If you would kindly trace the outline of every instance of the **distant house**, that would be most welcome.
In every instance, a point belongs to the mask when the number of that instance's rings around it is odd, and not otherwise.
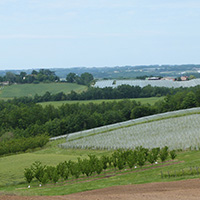
[[[160,77],[148,77],[147,80],[160,80]]]
[[[60,82],[67,82],[66,79],[67,78],[60,78]],[[57,82],[57,81],[56,80],[56,82]]]
[[[172,77],[164,77],[160,79],[163,80],[169,80],[174,81],[176,79]]]
[[[2,86],[6,86],[10,84],[9,81],[4,81],[6,82],[0,82],[1,87]]]
[[[181,77],[181,81],[187,81],[188,80],[188,76],[181,76],[180,79]]]

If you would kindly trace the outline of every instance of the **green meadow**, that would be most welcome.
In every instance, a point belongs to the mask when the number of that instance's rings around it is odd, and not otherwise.
[[[82,103],[86,104],[91,103],[95,103],[99,104],[103,102],[122,101],[121,100],[123,99],[103,99],[99,100],[82,100],[66,101],[54,101],[46,102],[38,103],[41,105],[45,107],[45,106],[49,105],[53,105],[54,107],[58,107],[64,104],[69,103],[67,104]],[[148,98],[140,98],[128,99],[130,100],[134,100],[138,102],[141,102],[142,104],[146,104],[148,103],[152,105],[157,102],[157,101],[162,100],[165,98],[163,97],[152,97]]]
[[[82,158],[86,158],[88,154],[93,153],[98,156],[102,155],[106,155],[110,153],[111,152],[101,151],[79,150],[67,150],[57,147],[57,143],[64,143],[66,139],[62,139],[62,140],[55,141],[53,142],[49,142],[43,149],[39,149],[33,152],[30,152],[0,157],[0,186],[7,185],[17,184],[23,182],[24,178],[23,173],[24,169],[30,167],[31,164],[36,161],[40,161],[45,165],[50,165],[54,166],[58,164],[60,162],[67,161],[69,160],[76,161],[78,157]]]
[[[19,84],[8,86],[3,87],[0,91],[0,99],[5,99],[5,100],[10,98],[27,96],[32,97],[34,97],[35,94],[42,95],[43,95],[48,91],[53,94],[56,94],[62,92],[66,94],[70,93],[73,90],[78,93],[80,93],[83,91],[87,90],[87,88],[86,86],[70,83],[40,83],[38,84]]]

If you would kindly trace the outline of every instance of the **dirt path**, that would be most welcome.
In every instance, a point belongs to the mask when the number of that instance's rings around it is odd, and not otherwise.
[[[90,191],[83,192],[69,195],[61,196],[55,196],[51,197],[43,196],[21,197],[23,196],[0,196],[0,200],[162,200],[175,200],[179,199],[184,200],[200,200],[200,179],[191,179],[193,180],[188,180],[172,182],[162,183],[153,183],[137,185],[118,186],[102,189]]]

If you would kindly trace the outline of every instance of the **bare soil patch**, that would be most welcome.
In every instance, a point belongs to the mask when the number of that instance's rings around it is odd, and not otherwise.
[[[83,192],[69,195],[59,196],[33,196],[29,197],[21,196],[0,196],[0,200],[162,200],[175,200],[179,199],[184,200],[195,200],[200,199],[200,179],[190,179],[192,180],[187,180],[171,182],[152,183],[146,184],[135,185],[117,186],[102,189]]]

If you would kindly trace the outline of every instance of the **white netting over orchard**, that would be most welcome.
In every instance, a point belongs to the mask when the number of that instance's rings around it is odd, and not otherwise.
[[[160,114],[141,118],[111,125],[101,127],[85,131],[78,132],[67,135],[60,137],[67,137],[67,142],[61,146],[68,148],[83,148],[106,149],[129,148],[133,148],[137,146],[141,146],[149,148],[158,147],[158,146],[162,147],[167,146],[172,149],[185,149],[190,147],[195,148],[200,148],[200,114],[196,114],[200,112],[200,108],[194,108],[192,109],[182,110]],[[188,114],[184,116],[177,116],[179,115],[183,115]]]
[[[200,85],[200,79],[192,79],[194,80],[185,81],[181,81],[163,80],[114,80],[116,81],[110,80],[105,80],[97,81],[94,87],[104,88],[105,87],[116,87],[124,84],[133,86],[137,86],[144,87],[148,85],[160,87],[166,87],[170,88],[175,87],[173,88],[184,87],[193,87],[199,85]],[[113,84],[114,83],[116,84]]]

